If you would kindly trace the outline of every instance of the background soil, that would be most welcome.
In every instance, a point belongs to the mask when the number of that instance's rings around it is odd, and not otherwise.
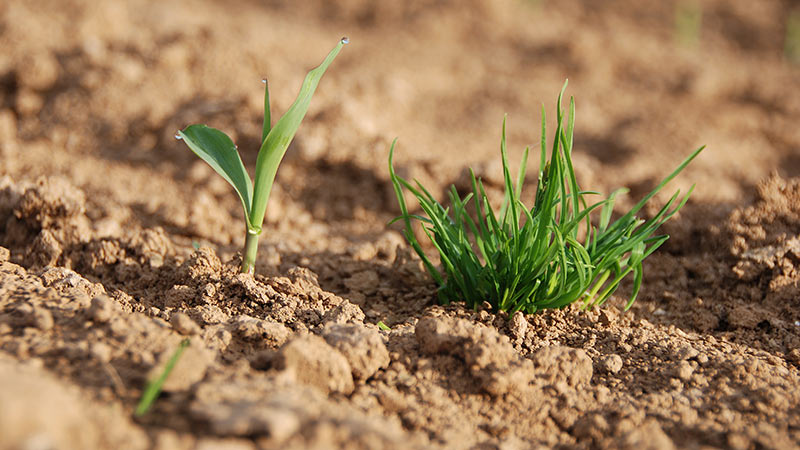
[[[0,448],[503,448],[790,448],[800,444],[800,69],[784,56],[786,23],[797,3],[777,0],[705,0],[699,41],[681,44],[675,25],[677,2],[505,1],[168,1],[8,0],[0,3],[0,440]],[[401,172],[442,193],[452,182],[462,186],[466,168],[473,167],[498,190],[500,121],[507,112],[512,160],[537,141],[540,104],[553,116],[555,97],[566,77],[577,103],[575,164],[582,185],[604,192],[628,185],[632,192],[618,207],[629,207],[696,146],[709,147],[673,184],[672,189],[698,186],[684,212],[665,227],[673,238],[645,263],[645,285],[632,311],[621,313],[624,298],[613,298],[603,310],[586,312],[571,308],[524,317],[435,305],[435,287],[410,255],[397,229],[384,225],[397,213],[386,170],[389,142],[399,136],[396,163]],[[172,137],[177,129],[200,121],[232,133],[251,172],[260,136],[262,77],[269,76],[275,116],[289,106],[303,77],[344,34],[351,39],[320,84],[309,113],[282,166],[270,204],[255,278],[235,273],[244,230],[239,202],[228,185]],[[152,411],[139,420],[131,416],[144,385],[186,335],[192,341]],[[381,319],[392,331],[378,330]]]

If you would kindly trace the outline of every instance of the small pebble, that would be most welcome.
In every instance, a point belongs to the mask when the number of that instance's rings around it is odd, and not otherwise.
[[[114,304],[112,299],[108,296],[103,294],[97,296],[92,299],[89,314],[93,321],[97,323],[105,323],[109,321],[113,314]]]
[[[600,361],[600,368],[609,373],[615,374],[619,372],[623,365],[623,361],[620,356],[615,354],[611,354],[603,357]]]
[[[509,328],[513,336],[518,340],[524,340],[528,327],[528,323],[521,311],[516,311],[512,316],[510,321]]]
[[[199,333],[200,330],[198,325],[187,315],[181,312],[176,312],[171,315],[170,322],[174,330],[183,335],[193,335]]]
[[[49,310],[40,308],[36,308],[33,313],[33,325],[37,328],[43,331],[47,331],[53,328],[54,324],[54,320]]]
[[[696,358],[699,354],[698,350],[690,346],[686,346],[681,348],[678,352],[678,357],[682,360],[690,360],[688,359]]]
[[[692,376],[694,369],[690,363],[686,361],[682,361],[675,367],[674,376],[684,381],[688,381]]]
[[[95,342],[90,345],[90,352],[93,357],[102,362],[106,363],[111,360],[111,348],[107,344],[99,342]]]

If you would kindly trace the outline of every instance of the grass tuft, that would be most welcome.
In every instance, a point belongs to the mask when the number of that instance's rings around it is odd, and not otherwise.
[[[471,309],[477,309],[485,300],[497,311],[533,313],[546,308],[561,308],[580,300],[585,308],[602,305],[617,289],[624,278],[633,274],[633,290],[625,309],[630,308],[638,295],[643,279],[642,262],[668,239],[668,235],[653,235],[658,228],[684,206],[695,186],[682,196],[677,191],[654,216],[646,220],[636,216],[646,203],[691,162],[705,147],[697,149],[657,186],[629,211],[612,223],[611,219],[616,197],[628,191],[622,187],[603,200],[590,204],[586,198],[599,193],[581,190],[576,179],[571,157],[576,103],[571,99],[566,117],[561,106],[566,82],[558,97],[555,138],[548,155],[544,107],[542,111],[542,134],[538,183],[532,207],[528,208],[521,199],[529,149],[525,149],[515,184],[509,169],[506,147],[505,118],[501,141],[501,153],[505,184],[504,202],[497,212],[490,205],[482,181],[470,170],[472,192],[462,198],[452,185],[449,193],[450,207],[443,206],[417,181],[412,183],[397,175],[392,164],[396,140],[392,145],[389,157],[390,175],[402,214],[394,220],[403,222],[405,237],[439,287],[438,294],[441,304],[464,300]],[[413,221],[421,221],[425,235],[440,254],[441,272],[424,252],[413,227]],[[403,189],[409,191],[418,201],[423,215],[411,214],[405,201]],[[593,221],[591,215],[599,211],[599,218]]]

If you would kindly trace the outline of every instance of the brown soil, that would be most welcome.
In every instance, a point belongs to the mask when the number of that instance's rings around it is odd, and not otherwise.
[[[0,8],[0,448],[250,449],[255,448],[790,448],[800,446],[800,112],[800,68],[783,59],[785,21],[796,1],[705,0],[701,38],[696,46],[678,45],[674,25],[676,2],[605,1],[406,1],[174,1],[6,0]],[[619,208],[629,207],[697,145],[710,146],[673,184],[685,190],[696,180],[696,192],[682,214],[664,227],[673,238],[646,262],[644,287],[632,311],[622,312],[625,297],[614,297],[603,309],[585,312],[574,307],[525,317],[435,305],[435,287],[389,221],[397,212],[386,169],[389,142],[398,135],[397,168],[441,193],[473,166],[491,183],[498,178],[498,143],[503,112],[508,112],[512,158],[538,139],[539,104],[553,112],[555,95],[567,76],[578,107],[575,166],[583,186],[606,192],[625,185],[632,189]],[[269,75],[275,115],[288,108],[304,74],[345,34],[351,39],[322,81],[308,115],[281,168],[270,205],[255,277],[236,273],[244,229],[239,202],[228,185],[172,137],[184,125],[202,121],[232,134],[252,172],[261,127],[261,77]],[[131,415],[144,386],[187,335],[192,340],[152,410],[140,419]]]

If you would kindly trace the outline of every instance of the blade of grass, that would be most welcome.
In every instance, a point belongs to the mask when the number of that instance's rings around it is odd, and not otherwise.
[[[155,379],[149,382],[145,389],[134,413],[137,417],[145,414],[149,409],[161,391],[163,385],[180,358],[185,349],[190,345],[190,340],[187,338],[181,341],[178,347],[169,359],[160,375]]]

